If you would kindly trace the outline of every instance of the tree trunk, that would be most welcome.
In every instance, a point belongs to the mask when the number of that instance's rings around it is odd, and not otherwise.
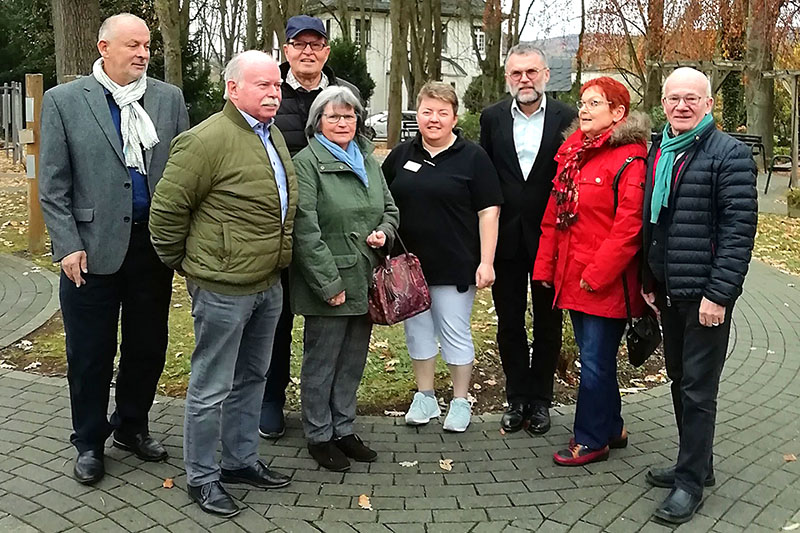
[[[431,80],[442,80],[442,33],[441,6],[441,0],[432,0],[432,26],[431,30],[433,35],[430,66]]]
[[[100,21],[99,0],[51,0],[52,18],[54,33],[57,79],[59,83],[64,83],[65,76],[84,75],[91,73],[93,63],[99,56],[96,45]]]
[[[648,0],[648,25],[645,42],[646,86],[644,92],[643,107],[647,111],[659,105],[661,97],[662,76],[660,68],[647,63],[661,61],[664,42],[664,0]]]
[[[367,18],[366,15],[365,0],[360,0],[360,14],[359,25],[360,23],[359,41],[358,45],[359,49],[359,54],[362,59],[366,60],[367,46],[367,37],[368,35],[366,27]]]
[[[578,45],[575,62],[576,62],[576,77],[572,84],[570,93],[576,102],[578,100],[580,89],[582,85],[582,72],[584,48],[584,39],[586,23],[585,0],[581,0],[580,6],[581,10],[580,24],[580,29],[578,37]]]
[[[190,31],[190,0],[182,0],[179,14],[180,20],[180,30],[181,46],[183,47],[187,45],[189,41]]]
[[[774,108],[774,91],[773,80],[762,78],[761,72],[773,69],[772,38],[778,16],[784,0],[750,0],[748,9],[747,42],[745,77],[745,94],[747,114],[747,129],[750,134],[761,135],[768,158],[772,156]]]
[[[743,59],[745,51],[744,34],[745,25],[744,16],[745,7],[744,0],[720,0],[720,17],[718,47],[719,54],[723,59],[737,61]],[[720,89],[723,106],[722,113],[723,127],[724,131],[736,131],[738,127],[744,124],[746,120],[744,105],[744,88],[742,84],[742,74],[738,72],[730,72],[722,84]]]
[[[164,52],[164,73],[165,81],[182,88],[181,38],[180,29],[181,24],[179,0],[155,0],[155,10],[157,14],[159,22],[159,27],[162,35]]]
[[[337,10],[339,14],[339,23],[342,35],[342,39],[348,42],[352,42],[351,23],[351,19],[348,0],[337,0]]]
[[[257,0],[247,0],[246,9],[246,35],[245,48],[249,50],[257,48],[257,29],[258,25],[256,13],[256,8]]]
[[[500,0],[486,0],[484,15],[485,49],[485,57],[483,70],[484,80],[484,106],[488,106],[495,101],[502,95],[503,89],[500,82],[501,78],[502,66],[500,60],[500,53],[502,34],[502,13]]]
[[[399,140],[402,118],[402,102],[403,80],[408,64],[408,50],[407,46],[408,26],[404,4],[409,0],[390,0],[390,18],[392,38],[391,64],[389,86],[387,136],[387,147],[390,148],[396,145]]]

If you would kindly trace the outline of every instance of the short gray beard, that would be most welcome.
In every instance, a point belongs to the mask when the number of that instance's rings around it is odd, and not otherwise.
[[[530,105],[540,101],[542,99],[544,92],[540,91],[536,88],[532,87],[533,94],[529,97],[521,97],[519,88],[514,95],[515,100],[517,101],[518,105]]]

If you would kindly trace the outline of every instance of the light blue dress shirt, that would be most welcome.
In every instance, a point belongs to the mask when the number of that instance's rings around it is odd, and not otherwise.
[[[273,124],[274,118],[267,124],[260,122],[256,119],[240,109],[239,111],[258,136],[266,150],[268,156],[273,170],[280,198],[282,223],[284,221],[288,210],[288,189],[287,178],[285,170],[278,153],[270,138],[270,134],[269,127]]]
[[[513,122],[513,136],[518,159],[524,180],[527,180],[541,146],[543,133],[546,104],[546,95],[543,95],[539,108],[529,117],[519,109],[516,99],[512,99],[511,110]]]

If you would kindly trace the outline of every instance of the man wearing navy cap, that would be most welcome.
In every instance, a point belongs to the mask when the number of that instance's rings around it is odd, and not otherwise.
[[[336,77],[331,69],[325,65],[330,53],[327,34],[323,22],[318,18],[306,15],[299,15],[290,18],[287,23],[285,43],[283,49],[287,61],[280,65],[282,81],[282,102],[275,118],[275,124],[283,135],[292,157],[307,145],[307,138],[304,132],[311,104],[320,92],[328,86],[337,85],[349,88],[360,99],[360,93],[355,86],[346,81]],[[294,318],[289,307],[288,271],[284,271],[281,276],[284,290],[283,310],[275,334],[271,364],[268,373],[262,407],[259,434],[266,439],[279,439],[285,432],[283,408],[285,403],[285,392],[290,376],[291,334]]]

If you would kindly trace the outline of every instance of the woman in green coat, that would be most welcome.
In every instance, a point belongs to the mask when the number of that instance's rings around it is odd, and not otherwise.
[[[363,443],[353,430],[356,411],[356,393],[364,370],[372,325],[368,317],[367,292],[373,269],[391,247],[399,224],[399,216],[378,163],[371,154],[374,147],[361,133],[364,127],[364,110],[358,99],[346,87],[329,87],[321,92],[310,108],[306,130],[310,144],[294,157],[299,193],[294,232],[293,261],[290,268],[291,301],[292,311],[305,317],[304,351],[301,375],[301,396],[303,425],[310,454],[322,467],[336,471],[348,470],[350,466],[348,458],[363,462],[375,461],[377,454]]]

